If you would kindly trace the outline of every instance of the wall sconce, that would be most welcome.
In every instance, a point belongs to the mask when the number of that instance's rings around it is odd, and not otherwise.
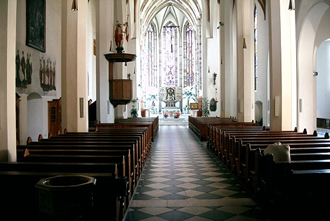
[[[292,0],[289,0],[289,5],[288,10],[293,11],[291,10],[295,10],[295,8],[293,4]]]
[[[213,75],[214,85],[216,85],[216,80],[217,74],[215,72]]]
[[[247,49],[247,47],[245,38],[243,38],[243,49]]]
[[[224,26],[224,23],[223,22],[219,22],[219,24],[217,28],[218,29],[222,26]]]
[[[73,11],[77,11],[78,9],[77,1],[75,0],[73,0],[72,3],[71,11],[72,10]]]

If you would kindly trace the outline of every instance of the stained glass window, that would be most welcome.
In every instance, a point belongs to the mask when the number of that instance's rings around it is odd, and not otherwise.
[[[167,87],[173,87],[177,86],[177,33],[177,27],[170,23],[170,24],[164,27],[163,30],[163,34],[164,56],[164,66],[165,66],[163,70],[164,71],[163,78],[163,85]]]
[[[156,62],[156,56],[155,54],[156,50],[155,46],[156,46],[155,42],[156,40],[156,36],[152,25],[149,25],[147,32],[147,43],[146,41],[147,47],[146,46],[147,50],[146,49],[147,56],[147,60],[145,64],[146,65],[145,70],[146,68],[148,87],[157,87],[157,76],[156,71],[157,73]]]
[[[189,24],[187,24],[186,29],[186,45],[185,49],[186,59],[186,65],[185,69],[186,71],[184,79],[185,85],[183,86],[188,87],[190,87],[194,85],[195,81],[195,75],[194,71],[195,67],[194,65],[195,61],[195,57],[194,56],[195,52],[194,47],[195,49],[194,42],[194,32],[191,28]]]

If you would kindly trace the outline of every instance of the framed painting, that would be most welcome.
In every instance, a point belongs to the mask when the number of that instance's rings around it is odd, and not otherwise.
[[[45,0],[26,0],[26,45],[30,47],[34,48],[42,52],[46,52],[46,38],[45,34],[46,22],[46,4]]]
[[[198,110],[198,103],[190,103],[190,109],[193,110]]]

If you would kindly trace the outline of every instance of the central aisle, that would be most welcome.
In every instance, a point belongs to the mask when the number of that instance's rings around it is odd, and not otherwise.
[[[206,143],[200,141],[190,130],[187,126],[160,126],[156,138],[152,145],[151,152],[140,179],[126,216],[126,221],[147,220],[157,221],[158,220],[220,220],[264,220],[264,215],[260,209],[223,165],[205,147]]]

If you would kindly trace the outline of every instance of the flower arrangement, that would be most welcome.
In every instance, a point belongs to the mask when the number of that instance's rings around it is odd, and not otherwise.
[[[163,115],[165,119],[166,118],[168,117],[168,113],[166,112],[165,111]]]
[[[179,118],[181,114],[180,112],[176,112],[174,116],[174,118]]]

